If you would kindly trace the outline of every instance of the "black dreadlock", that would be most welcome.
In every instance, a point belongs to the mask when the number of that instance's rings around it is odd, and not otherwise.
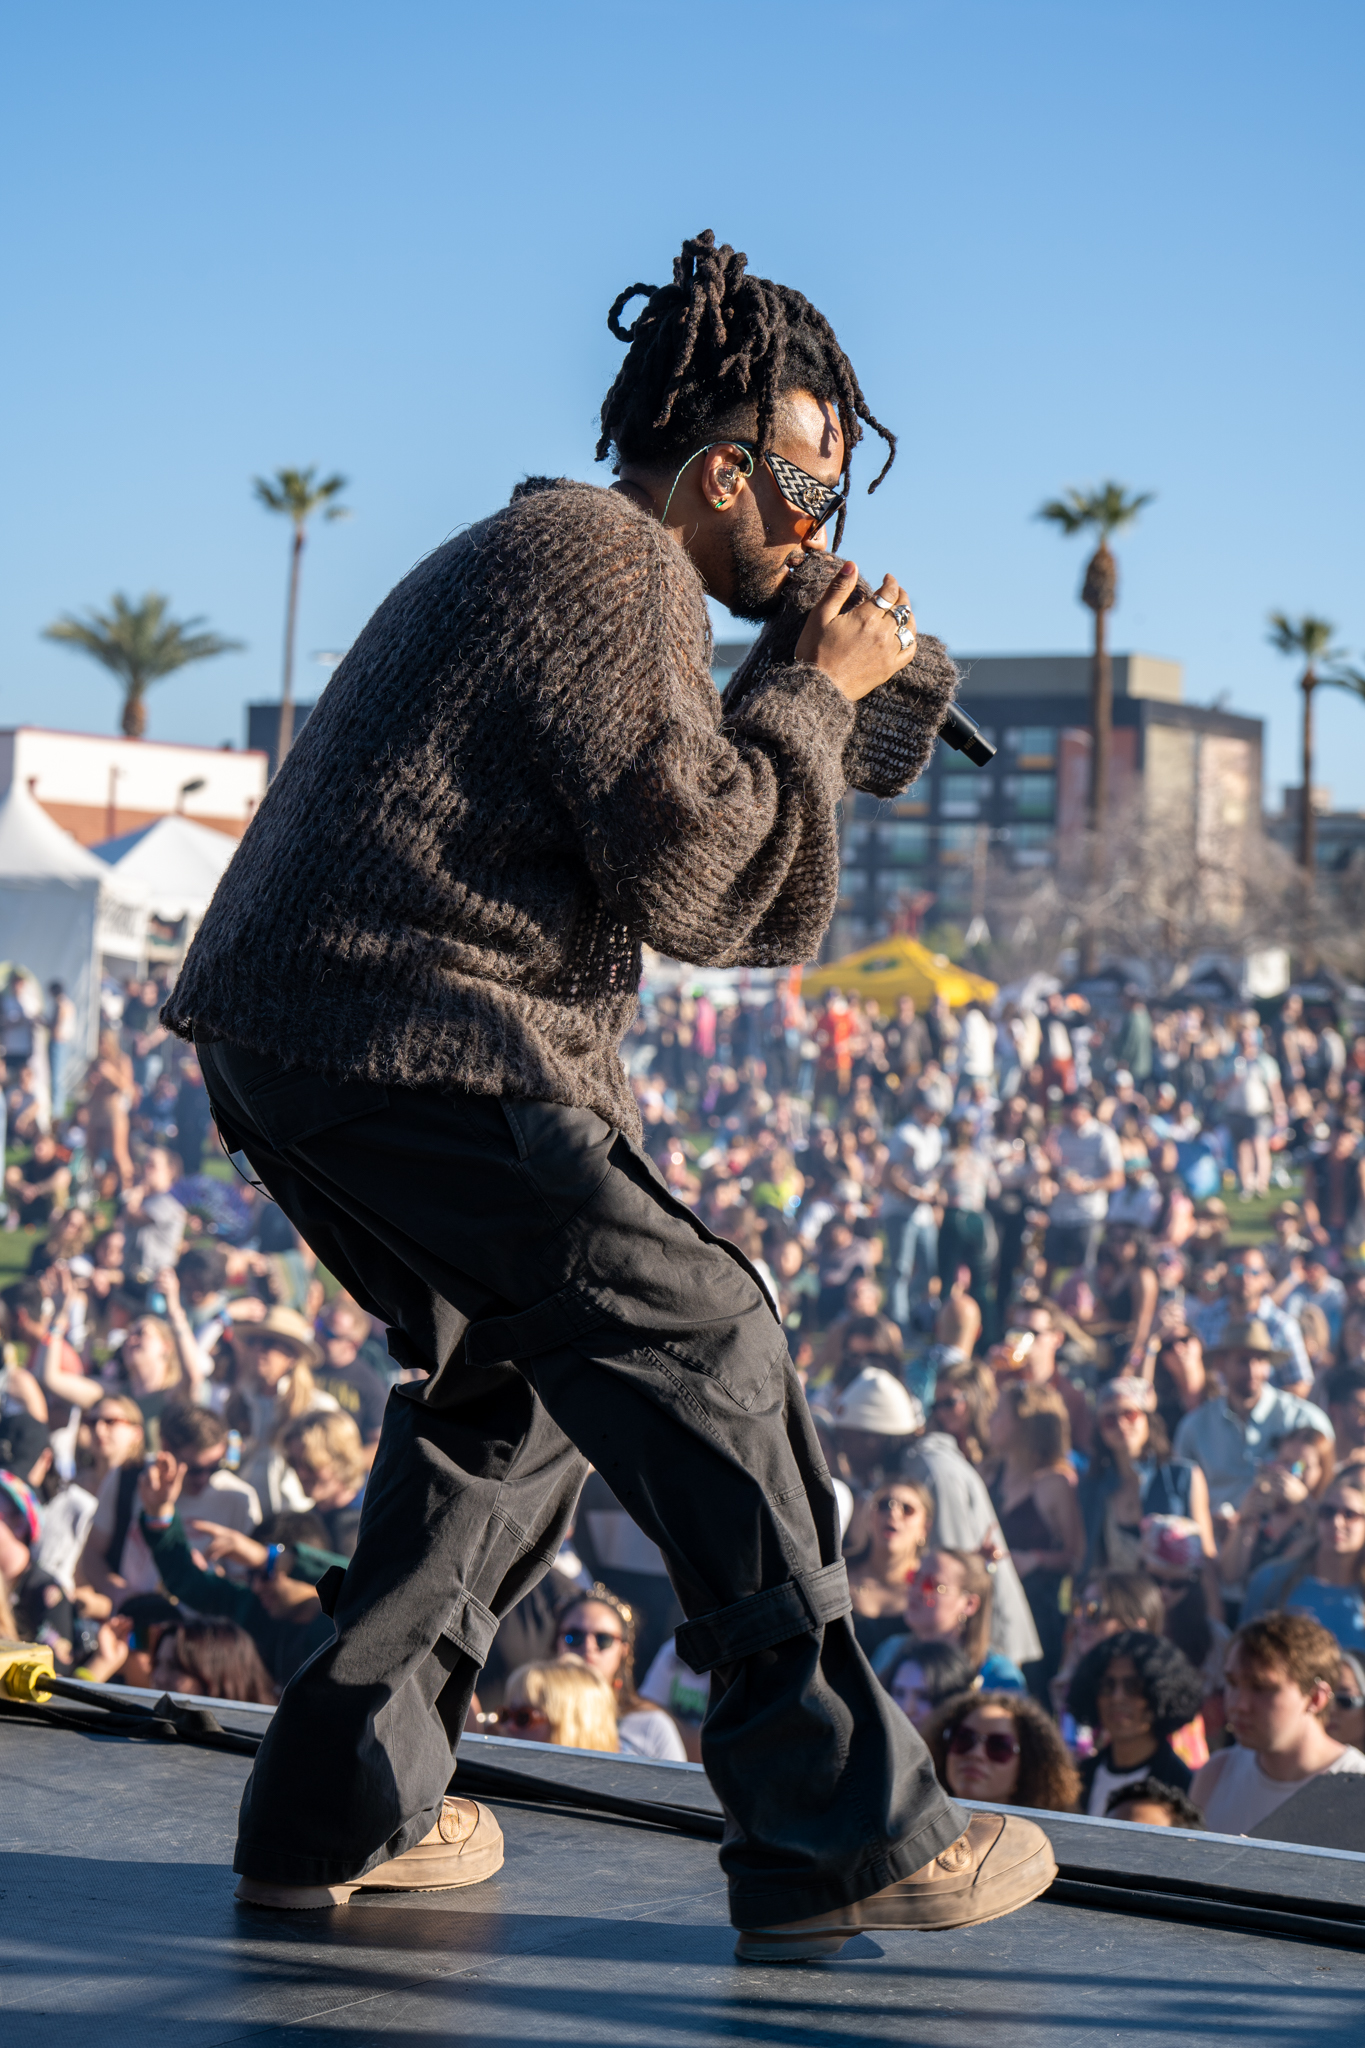
[[[770,447],[780,399],[789,392],[803,389],[836,406],[845,443],[842,480],[847,491],[853,450],[866,423],[886,441],[889,455],[868,493],[876,490],[895,460],[897,437],[871,414],[853,369],[826,318],[795,290],[747,274],[747,258],[705,231],[685,243],[673,266],[673,284],[661,288],[637,282],[619,294],[607,315],[610,332],[628,346],[628,354],[602,406],[598,461],[616,449],[617,459],[655,466],[690,453],[709,440],[725,438],[757,406],[756,440],[761,454]],[[624,306],[640,295],[648,301],[629,329],[619,323]],[[837,552],[845,524],[842,506],[832,544]]]

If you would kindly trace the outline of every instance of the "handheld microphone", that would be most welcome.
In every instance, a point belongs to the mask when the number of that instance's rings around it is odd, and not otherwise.
[[[988,740],[974,720],[957,704],[951,704],[946,712],[939,730],[939,738],[946,744],[965,756],[974,765],[981,767],[989,765],[998,751],[996,746]]]

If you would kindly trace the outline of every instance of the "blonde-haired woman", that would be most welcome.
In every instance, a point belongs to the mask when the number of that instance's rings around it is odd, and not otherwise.
[[[1052,1387],[1016,1383],[1006,1387],[990,1420],[990,1443],[996,1458],[987,1479],[1001,1532],[1024,1587],[1043,1650],[1042,1658],[1025,1669],[1031,1692],[1046,1702],[1048,1683],[1060,1665],[1065,1628],[1059,1600],[1064,1579],[1082,1564],[1086,1549],[1085,1532],[1077,1500],[1075,1473],[1069,1462],[1070,1440],[1069,1418],[1061,1397]]]
[[[129,1395],[104,1393],[87,1417],[93,1442],[93,1471],[85,1482],[97,1495],[97,1505],[73,1574],[74,1595],[81,1612],[91,1618],[106,1619],[129,1594],[158,1590],[161,1578],[141,1531],[137,1508],[136,1485],[147,1447],[144,1422],[138,1403]]]
[[[580,1659],[568,1655],[552,1661],[524,1665],[510,1675],[505,1691],[504,1703],[497,1717],[498,1733],[578,1749],[614,1752],[620,1751],[615,1700],[610,1686]]]
[[[365,1484],[369,1472],[358,1424],[345,1413],[314,1410],[286,1426],[279,1445],[303,1492],[311,1498],[313,1510],[327,1526],[330,1549],[349,1558],[355,1551]]]

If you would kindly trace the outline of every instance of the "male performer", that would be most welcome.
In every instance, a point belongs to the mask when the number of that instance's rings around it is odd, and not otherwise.
[[[382,604],[335,675],[225,874],[164,1017],[197,1045],[220,1128],[343,1285],[391,1327],[394,1356],[430,1374],[389,1400],[354,1558],[335,1602],[336,1637],[289,1685],[245,1790],[236,1863],[241,1900],[280,1907],[343,1904],[358,1886],[433,1887],[473,1882],[501,1864],[497,1821],[472,1801],[446,1798],[454,1748],[497,1621],[554,1559],[590,1460],[664,1555],[685,1613],[679,1654],[713,1679],[702,1754],[730,1820],[721,1853],[742,1958],[784,1960],[834,1954],[860,1928],[961,1926],[1005,1913],[1045,1889],[1055,1870],[1046,1837],[1028,1821],[961,1813],[938,1787],[924,1746],[873,1677],[853,1635],[832,1487],[777,1322],[748,1264],[672,1198],[640,1147],[641,1122],[616,1049],[634,1013],[643,941],[689,963],[779,965],[814,956],[837,899],[836,807],[855,755],[857,706],[915,658],[914,620],[894,577],[860,605],[851,563],[809,612],[795,645],[724,712],[711,681],[705,593],[754,622],[776,617],[791,575],[844,515],[851,450],[873,418],[830,326],[796,291],[746,275],[746,259],[706,233],[685,244],[670,286],[622,292],[608,322],[630,350],[603,407],[599,459],[615,452],[613,488],[541,478],[421,563]],[[952,687],[900,683],[902,782],[922,769]]]

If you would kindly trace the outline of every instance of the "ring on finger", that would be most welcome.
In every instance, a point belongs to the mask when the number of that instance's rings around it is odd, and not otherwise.
[[[897,637],[901,648],[904,652],[916,644],[916,636],[913,627],[907,624],[902,623],[897,626]]]

